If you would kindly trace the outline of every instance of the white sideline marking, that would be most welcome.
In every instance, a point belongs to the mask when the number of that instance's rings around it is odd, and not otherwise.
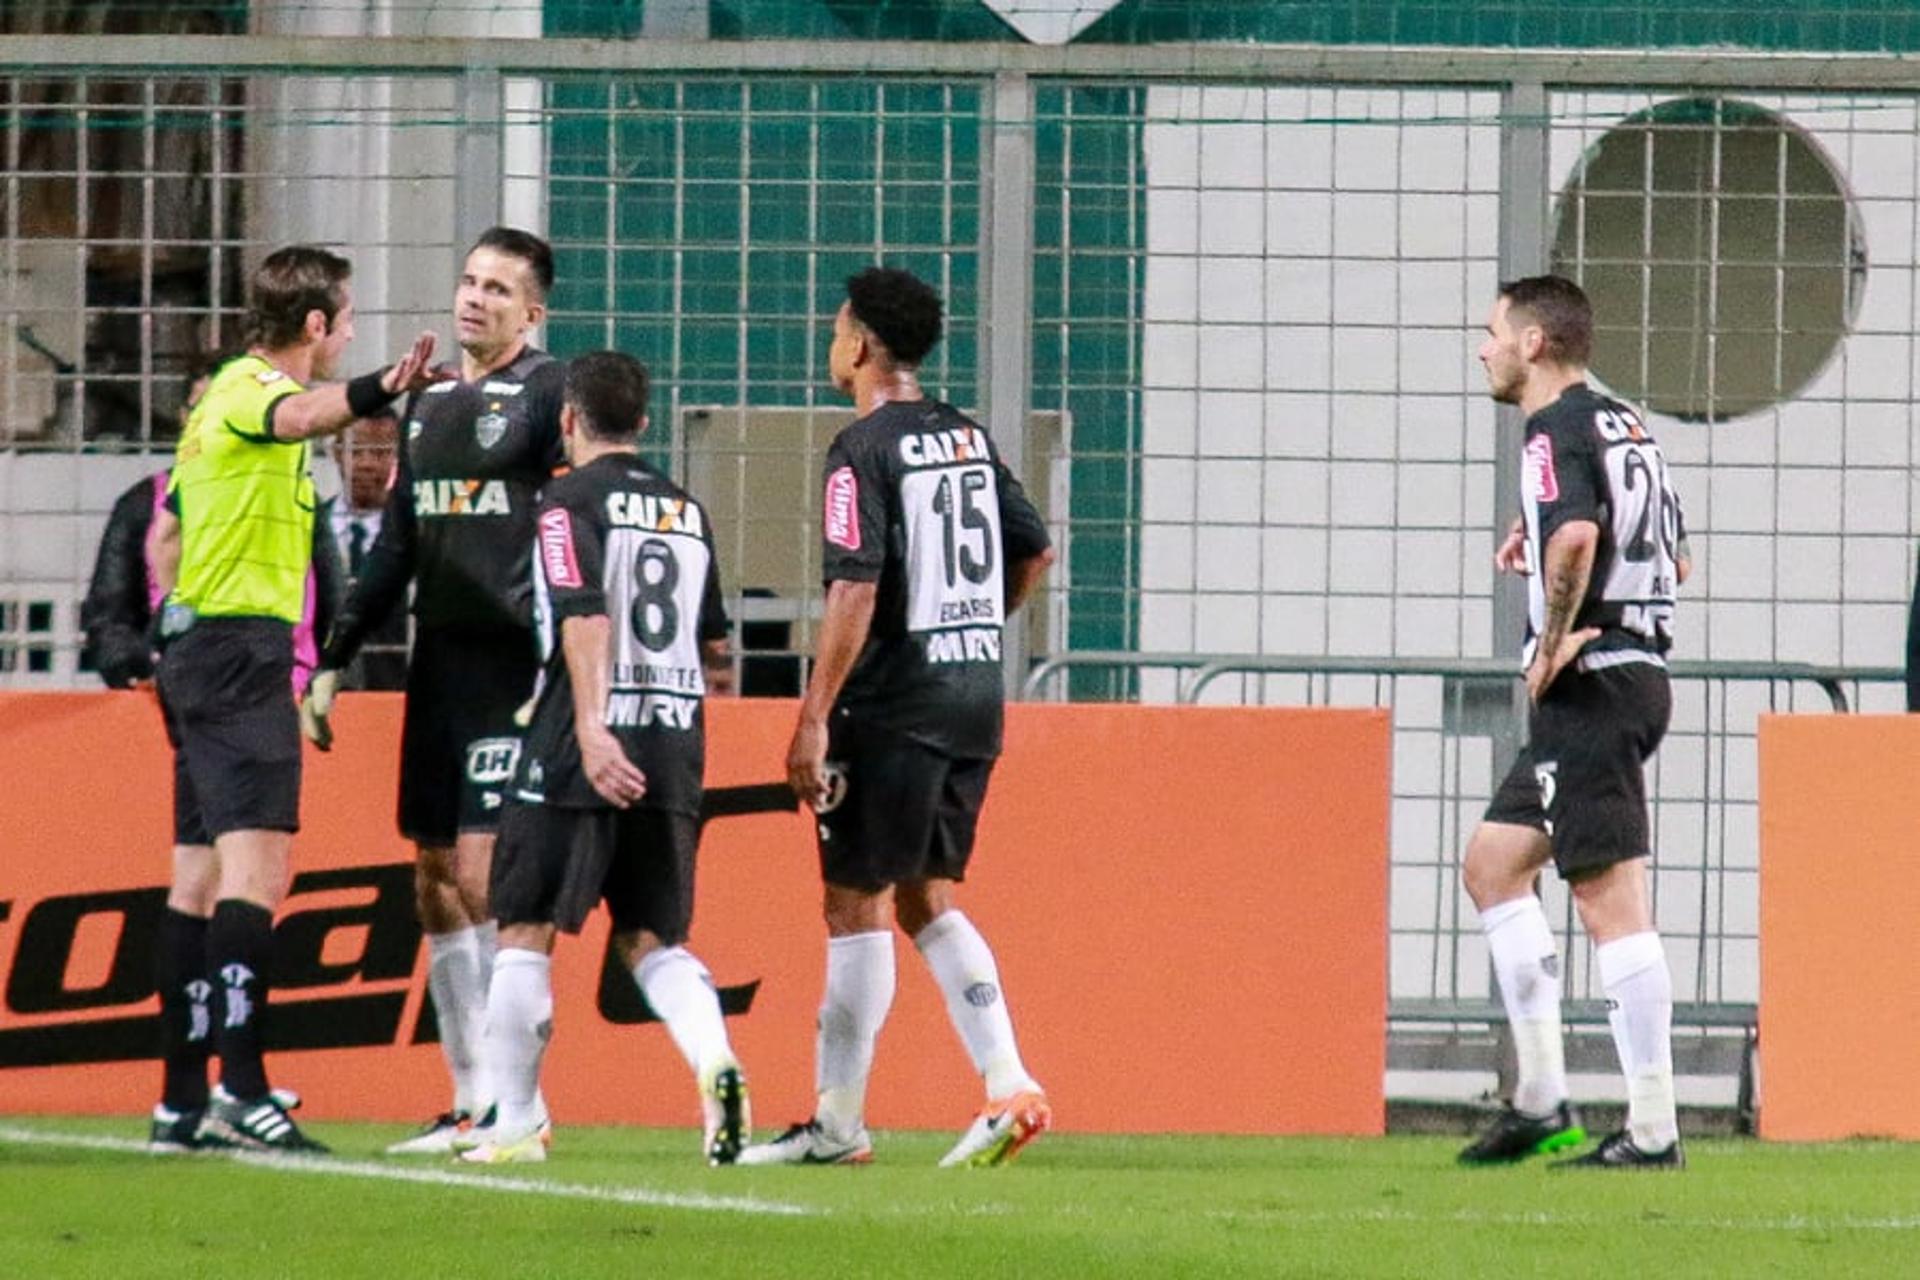
[[[1215,1220],[1269,1223],[1280,1225],[1339,1225],[1365,1223],[1424,1225],[1447,1223],[1490,1226],[1595,1227],[1621,1225],[1621,1219],[1546,1211],[1520,1212],[1491,1212],[1468,1209],[1427,1213],[1411,1210],[1381,1208],[1331,1211],[1305,1210],[1209,1210],[1204,1216]],[[1836,1231],[1874,1231],[1905,1232],[1920,1231],[1920,1216],[1904,1215],[1860,1218],[1799,1215],[1746,1219],[1721,1216],[1660,1216],[1632,1216],[1630,1224],[1637,1229],[1666,1227],[1683,1229],[1773,1232]]]
[[[782,1216],[808,1216],[825,1212],[813,1207],[747,1197],[715,1196],[655,1191],[646,1189],[570,1183],[434,1169],[403,1168],[370,1161],[352,1161],[323,1156],[296,1156],[262,1152],[221,1153],[235,1162],[282,1172],[341,1176],[453,1187],[465,1189],[666,1208]],[[147,1154],[147,1143],[119,1137],[51,1132],[0,1126],[0,1141],[60,1148]],[[184,1158],[170,1155],[156,1158],[170,1160]]]

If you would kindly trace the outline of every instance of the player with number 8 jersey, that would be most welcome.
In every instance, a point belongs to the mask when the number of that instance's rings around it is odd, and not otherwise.
[[[612,915],[611,945],[697,1075],[704,1115],[702,1152],[712,1164],[732,1163],[749,1134],[745,1080],[729,1043],[712,975],[684,946],[692,916],[704,759],[703,701],[712,678],[729,669],[724,612],[710,528],[702,505],[638,458],[636,440],[645,427],[649,380],[643,365],[619,352],[579,356],[567,368],[561,426],[572,470],[543,494],[533,561],[536,617],[544,659],[526,742],[506,806],[490,886],[502,944],[489,992],[484,1055],[499,1109],[492,1133],[464,1158],[483,1164],[543,1159],[547,1117],[539,1096],[539,1067],[552,1027],[550,960],[556,932],[576,933],[602,899]]]

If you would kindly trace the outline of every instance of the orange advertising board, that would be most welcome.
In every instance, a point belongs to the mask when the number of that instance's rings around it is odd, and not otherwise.
[[[962,905],[994,946],[1027,1063],[1047,1086],[1061,1127],[1074,1130],[1375,1134],[1384,1122],[1390,724],[1382,711],[1031,705],[1010,707],[1006,754],[994,776]],[[0,798],[0,940],[0,1111],[136,1113],[150,1105],[158,1091],[157,1014],[150,969],[169,859],[170,761],[154,704],[142,694],[0,695],[0,748],[10,779]],[[274,1081],[302,1091],[311,1117],[415,1120],[444,1108],[447,1086],[425,994],[426,954],[412,910],[411,853],[392,826],[400,706],[398,694],[343,697],[333,753],[308,756],[294,888],[277,919],[269,1065]],[[813,1029],[825,961],[817,865],[810,827],[779,783],[794,703],[726,700],[709,704],[709,802],[692,947],[713,969],[764,1126],[804,1117],[812,1107]],[[597,913],[581,939],[562,938],[555,964],[556,1014],[544,1086],[560,1123],[693,1124],[696,1101],[684,1066],[608,953],[605,913]],[[879,1044],[868,1117],[880,1127],[954,1128],[978,1105],[979,1085],[910,940],[898,938],[899,994]]]
[[[1910,1099],[1915,1064],[1920,1062],[1920,966],[1907,923],[1920,916],[1920,716],[1762,716],[1760,734],[1760,1135],[1776,1140],[1826,1140],[1872,1135],[1920,1140],[1920,1119]]]

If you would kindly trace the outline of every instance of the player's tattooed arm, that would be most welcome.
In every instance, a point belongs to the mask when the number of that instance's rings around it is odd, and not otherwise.
[[[1577,520],[1564,523],[1549,536],[1543,557],[1544,622],[1526,678],[1531,698],[1537,703],[1556,676],[1577,656],[1582,646],[1599,634],[1597,627],[1572,631],[1572,624],[1585,597],[1598,544],[1598,526],[1591,521]]]

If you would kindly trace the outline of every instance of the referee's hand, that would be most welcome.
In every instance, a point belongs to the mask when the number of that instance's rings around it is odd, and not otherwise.
[[[417,336],[408,352],[382,374],[381,383],[384,390],[393,396],[422,389],[440,379],[440,372],[431,364],[438,337],[432,331],[425,331]]]
[[[330,718],[342,675],[338,670],[322,668],[315,673],[299,706],[299,720],[303,735],[321,751],[329,751],[333,741]]]

